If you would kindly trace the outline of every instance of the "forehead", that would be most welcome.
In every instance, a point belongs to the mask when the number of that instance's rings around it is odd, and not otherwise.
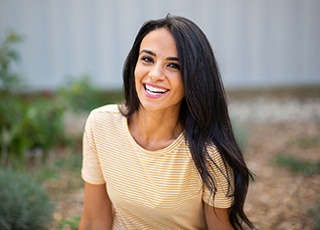
[[[170,55],[174,55],[177,56],[176,42],[171,32],[164,28],[160,28],[152,31],[147,34],[143,39],[140,46],[140,51],[145,49],[148,50],[152,51],[156,53],[162,53],[166,52],[168,54],[169,51]]]

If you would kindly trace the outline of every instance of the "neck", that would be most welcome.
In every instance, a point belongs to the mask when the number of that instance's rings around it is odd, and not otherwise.
[[[137,112],[135,112],[129,120],[129,129],[132,135],[138,144],[142,147],[148,150],[156,150],[165,148],[169,145],[180,135],[182,131],[182,127],[178,119],[180,114],[156,113],[151,113],[147,111],[140,107]]]

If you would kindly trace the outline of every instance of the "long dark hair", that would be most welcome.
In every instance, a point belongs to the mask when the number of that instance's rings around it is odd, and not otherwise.
[[[229,193],[233,192],[234,199],[229,211],[229,218],[232,225],[235,229],[242,229],[242,222],[245,222],[250,228],[254,229],[253,224],[249,220],[243,210],[245,200],[249,184],[249,180],[252,176],[245,163],[243,156],[234,136],[228,112],[226,98],[219,71],[212,49],[208,40],[200,28],[194,23],[186,18],[168,15],[166,18],[146,22],[140,29],[124,64],[123,73],[124,89],[126,110],[121,111],[124,116],[129,117],[139,108],[140,102],[136,93],[134,70],[139,54],[140,45],[144,37],[151,31],[161,28],[165,28],[172,33],[175,39],[184,87],[185,97],[181,105],[179,119],[185,130],[185,138],[198,171],[204,183],[214,195],[216,186],[215,182],[210,172],[210,164],[214,163],[208,152],[208,146],[216,146],[225,166],[228,165],[233,169],[234,185],[233,187],[230,177],[233,175],[226,175],[229,183]]]

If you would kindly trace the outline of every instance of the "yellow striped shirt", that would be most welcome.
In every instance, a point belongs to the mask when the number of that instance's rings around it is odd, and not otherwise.
[[[152,151],[145,150],[135,142],[128,128],[127,119],[119,111],[117,105],[108,105],[92,111],[87,120],[83,138],[83,157],[82,176],[85,181],[92,184],[106,184],[106,189],[113,206],[113,229],[206,229],[203,206],[203,201],[218,208],[229,208],[232,203],[232,197],[227,197],[228,184],[224,174],[226,170],[221,171],[213,167],[213,175],[218,188],[213,201],[209,191],[205,188],[194,164],[189,150],[182,134],[171,144],[162,150]],[[216,164],[223,169],[223,162],[217,151],[213,149],[212,156]]]

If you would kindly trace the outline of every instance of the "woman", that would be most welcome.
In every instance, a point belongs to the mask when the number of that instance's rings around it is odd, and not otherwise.
[[[79,229],[241,229],[243,221],[251,228],[255,228],[242,211],[251,175],[245,163],[241,152],[235,140],[228,113],[224,90],[214,56],[208,40],[199,27],[186,18],[168,16],[163,19],[149,21],[142,26],[127,57],[123,70],[125,105],[108,105],[92,111],[86,123],[83,142],[83,161],[82,176],[85,182],[84,208]]]

